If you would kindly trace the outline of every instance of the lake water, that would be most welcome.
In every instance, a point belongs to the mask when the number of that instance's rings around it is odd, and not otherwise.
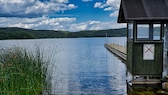
[[[15,45],[23,47],[28,49],[33,50],[38,46],[43,52],[46,58],[47,57],[51,57],[53,61],[49,64],[52,64],[52,68],[50,69],[52,72],[52,94],[55,95],[126,95],[126,66],[120,60],[107,50],[104,46],[105,43],[116,43],[125,46],[126,42],[126,38],[124,37],[110,37],[106,38],[80,38],[48,39],[40,39],[18,40],[0,40],[0,45],[3,46],[11,47]]]

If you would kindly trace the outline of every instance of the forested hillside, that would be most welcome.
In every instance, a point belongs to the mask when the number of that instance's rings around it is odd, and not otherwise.
[[[62,31],[46,30],[34,30],[28,29],[18,28],[12,27],[14,28],[0,28],[0,37],[1,41],[3,39],[30,39],[47,38],[71,38],[88,37],[106,37],[106,33],[108,37],[115,37],[122,36],[126,36],[126,28],[117,29],[101,30],[88,30],[76,32]]]

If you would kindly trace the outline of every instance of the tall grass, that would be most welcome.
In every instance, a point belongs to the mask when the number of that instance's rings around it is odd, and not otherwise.
[[[50,85],[49,81],[47,81],[47,77],[48,71],[47,73],[48,65],[48,61],[44,60],[43,55],[39,48],[37,48],[35,52],[31,52],[19,47],[13,47],[11,48],[4,48],[0,49],[0,95],[42,95],[45,90],[45,92],[49,89]]]

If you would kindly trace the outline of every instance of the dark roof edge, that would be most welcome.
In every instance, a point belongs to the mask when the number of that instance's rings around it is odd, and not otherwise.
[[[163,1],[161,2],[156,0],[153,1],[155,2],[149,3],[153,0],[145,0],[147,1],[143,0],[139,1],[136,3],[136,0],[121,0],[120,6],[119,13],[117,21],[119,23],[125,23],[133,21],[154,22],[168,22],[168,5],[165,5],[165,1],[167,1],[168,3],[168,0]],[[162,10],[157,9],[155,13],[155,10],[152,10],[152,7],[153,9],[155,3],[158,3],[159,2],[159,3],[157,8],[161,8]],[[139,12],[136,11],[142,7],[144,7],[144,10],[142,10]],[[147,6],[148,3],[151,6]],[[140,5],[137,4],[141,3],[140,4]],[[156,9],[155,7],[154,9]],[[136,6],[137,5],[139,6]]]
[[[123,3],[122,5],[123,1],[121,0],[120,6],[119,10],[118,15],[117,23],[126,23],[125,20],[123,8]]]

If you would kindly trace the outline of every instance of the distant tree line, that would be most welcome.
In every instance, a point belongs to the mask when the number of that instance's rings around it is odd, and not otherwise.
[[[46,30],[35,30],[19,28],[14,27],[12,28],[0,28],[0,40],[7,39],[30,39],[47,38],[71,38],[88,37],[107,37],[105,36],[112,37],[117,37],[126,36],[126,28],[117,29],[101,30],[88,30],[76,32],[62,31]]]

